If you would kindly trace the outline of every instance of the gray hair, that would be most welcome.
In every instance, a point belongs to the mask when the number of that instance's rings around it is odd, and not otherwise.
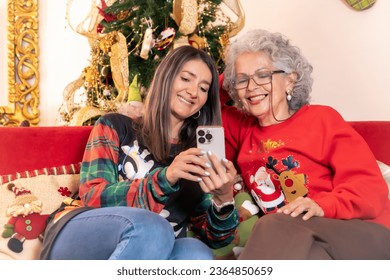
[[[296,73],[297,77],[293,90],[291,94],[293,98],[288,103],[291,110],[297,110],[304,105],[309,104],[313,80],[311,76],[313,68],[306,58],[302,56],[301,52],[299,48],[290,44],[289,40],[279,33],[273,33],[259,29],[249,31],[238,38],[228,46],[225,65],[223,87],[229,94],[238,107],[240,107],[237,92],[233,87],[233,83],[236,76],[234,65],[237,57],[244,52],[262,52],[268,55],[275,67],[288,73]]]

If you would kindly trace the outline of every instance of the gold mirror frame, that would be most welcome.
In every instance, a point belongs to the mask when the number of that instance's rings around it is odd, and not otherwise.
[[[38,38],[38,0],[7,0],[7,52],[8,56],[7,60],[8,70],[8,106],[0,106],[0,126],[18,126],[21,122],[26,120],[32,125],[37,125],[39,122],[39,112],[38,108],[39,102],[39,84],[38,57],[39,53]]]

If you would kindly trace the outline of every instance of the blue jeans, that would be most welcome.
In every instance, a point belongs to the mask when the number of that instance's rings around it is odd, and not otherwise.
[[[61,231],[58,235],[52,248],[50,255],[50,259],[93,260],[103,259],[126,260],[204,260],[213,259],[212,251],[204,243],[197,239],[193,238],[183,238],[175,239],[174,231],[168,221],[159,215],[148,210],[128,207],[105,207],[90,210],[79,214],[70,220]]]

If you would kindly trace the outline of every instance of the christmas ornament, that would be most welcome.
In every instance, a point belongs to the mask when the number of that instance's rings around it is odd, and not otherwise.
[[[111,95],[111,91],[107,88],[105,88],[103,92],[103,95],[107,97]]]
[[[146,60],[147,59],[149,58],[149,52],[151,48],[152,48],[154,44],[153,35],[153,29],[150,27],[148,27],[145,32],[143,41],[140,54],[140,57]]]
[[[349,6],[358,11],[366,10],[367,9],[371,7],[375,4],[376,0],[345,0],[345,1]]]
[[[126,103],[118,103],[118,112],[127,116],[133,119],[134,119],[138,118],[143,116],[144,111],[144,106],[142,100],[138,83],[138,75],[136,75],[133,79],[133,80],[129,87],[129,91],[127,101]]]
[[[165,29],[164,29],[156,39],[154,45],[157,50],[163,50],[165,49],[173,42],[176,32],[174,28],[169,27]]]
[[[193,34],[188,40],[191,46],[192,46],[198,49],[205,49],[206,45],[206,39],[203,37],[198,36],[197,34]]]
[[[138,75],[136,75],[133,79],[133,80],[129,87],[129,91],[128,95],[127,102],[136,101],[142,101],[142,96],[141,98],[140,90],[138,84]]]

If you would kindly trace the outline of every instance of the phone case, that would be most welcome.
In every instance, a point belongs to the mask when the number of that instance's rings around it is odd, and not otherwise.
[[[207,152],[210,151],[217,155],[218,158],[221,159],[225,158],[225,147],[224,130],[222,126],[199,126],[196,131],[197,139],[197,147]]]

